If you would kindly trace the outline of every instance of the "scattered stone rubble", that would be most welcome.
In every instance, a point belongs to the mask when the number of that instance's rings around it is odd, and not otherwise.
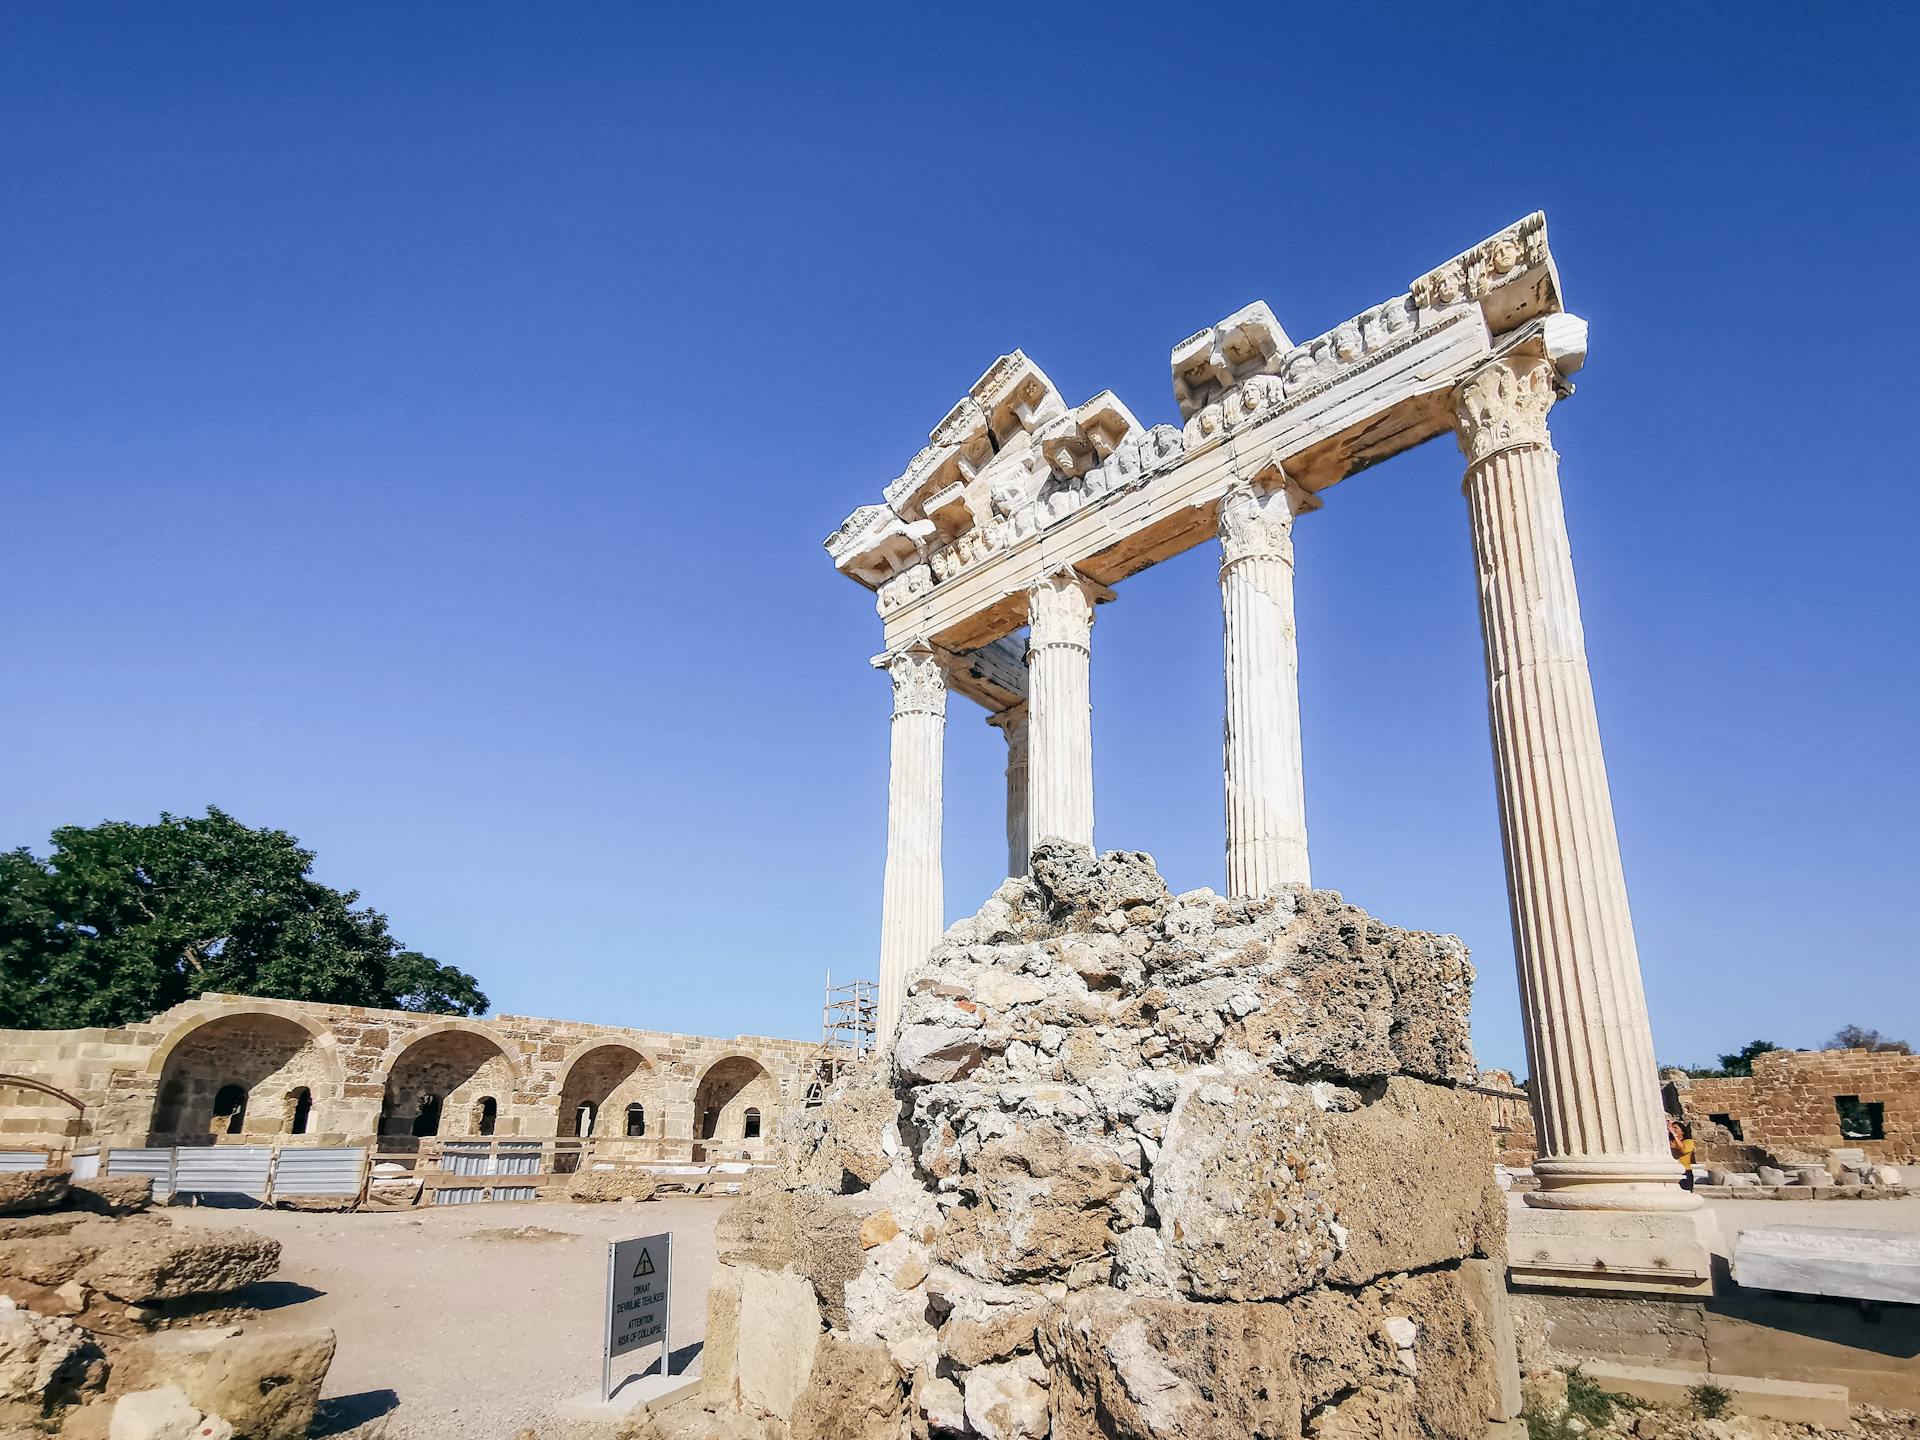
[[[0,1438],[59,1435],[64,1440],[231,1440],[291,1440],[307,1434],[334,1349],[334,1336],[327,1330],[256,1334],[229,1322],[244,1311],[235,1292],[273,1275],[279,1264],[279,1243],[238,1228],[179,1230],[150,1206],[146,1179],[71,1180],[66,1174],[43,1171],[4,1177],[0,1195]]]
[[[1467,1034],[1472,970],[1457,939],[1389,928],[1323,890],[1228,902],[1205,890],[1172,896],[1147,855],[1048,843],[1034,853],[1031,877],[1008,881],[975,916],[954,926],[910,985],[889,1071],[838,1093],[788,1127],[779,1176],[760,1180],[721,1222],[701,1400],[715,1432],[825,1440],[962,1435],[994,1440],[1189,1437],[1473,1437],[1518,1412],[1518,1381],[1500,1281],[1505,1210],[1493,1181],[1488,1130]]]

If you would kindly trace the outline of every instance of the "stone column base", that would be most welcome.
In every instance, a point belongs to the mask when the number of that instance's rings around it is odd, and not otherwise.
[[[1630,1292],[1701,1297],[1712,1294],[1712,1243],[1717,1230],[1710,1210],[1667,1212],[1541,1209],[1510,1203],[1508,1245],[1511,1284],[1590,1292]]]

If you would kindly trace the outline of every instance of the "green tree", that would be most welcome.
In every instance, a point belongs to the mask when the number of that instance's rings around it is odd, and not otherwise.
[[[1876,1052],[1909,1055],[1913,1052],[1909,1042],[1885,1037],[1878,1031],[1849,1024],[1842,1027],[1822,1048],[1829,1050],[1860,1049]]]
[[[359,892],[334,890],[310,878],[314,856],[285,831],[252,829],[212,806],[204,817],[163,816],[153,825],[118,822],[54,830],[51,855],[43,861],[26,849],[0,853],[0,1027],[49,1028],[122,1025],[143,1020],[185,999],[212,991],[467,1015],[483,1013],[489,1003],[472,976],[404,947],[389,931],[386,917],[369,907],[356,908]]]
[[[1760,1055],[1779,1050],[1783,1047],[1767,1040],[1757,1039],[1750,1042],[1739,1050],[1719,1057],[1722,1073],[1727,1076],[1752,1076],[1752,1061]]]

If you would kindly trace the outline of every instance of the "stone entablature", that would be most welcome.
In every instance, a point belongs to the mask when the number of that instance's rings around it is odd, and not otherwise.
[[[1578,369],[1585,355],[1585,322],[1564,313],[1543,215],[1535,213],[1412,283],[1409,293],[1386,300],[1303,345],[1292,345],[1265,302],[1256,302],[1172,347],[1173,388],[1183,424],[1145,427],[1108,391],[1070,412],[1044,373],[1018,350],[995,361],[876,504],[860,507],[825,544],[837,568],[875,591],[889,651],[917,638],[959,654],[1009,634],[1025,623],[1025,591],[1064,566],[1107,586],[1217,534],[1214,509],[1226,491],[1278,468],[1309,494],[1455,427],[1450,392],[1490,358],[1527,349],[1549,355],[1562,374]]]
[[[1681,1116],[1693,1126],[1698,1162],[1744,1169],[1754,1164],[1799,1157],[1818,1161],[1832,1148],[1859,1148],[1872,1160],[1904,1165],[1920,1162],[1920,1056],[1857,1050],[1773,1051],[1754,1057],[1751,1077],[1670,1078],[1669,1096]],[[1879,1110],[1882,1138],[1843,1134],[1838,1101],[1844,1097]],[[1738,1137],[1713,1117],[1726,1116],[1739,1126]]]
[[[412,1140],[418,1131],[449,1139],[477,1135],[544,1137],[578,1135],[587,1104],[595,1140],[620,1140],[645,1158],[686,1158],[697,1150],[723,1155],[760,1156],[786,1110],[803,1103],[818,1074],[818,1044],[763,1037],[717,1038],[507,1015],[477,1019],[228,995],[206,995],[133,1027],[55,1031],[0,1030],[0,1147],[57,1137],[119,1144],[283,1142],[330,1144]],[[56,1090],[82,1107],[52,1106],[44,1090],[7,1082],[8,1075]],[[630,1106],[643,1133],[627,1141]],[[439,1117],[432,1131],[422,1129],[423,1110]]]

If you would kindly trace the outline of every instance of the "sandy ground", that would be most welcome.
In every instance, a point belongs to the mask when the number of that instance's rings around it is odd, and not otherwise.
[[[274,1328],[331,1327],[339,1341],[315,1435],[376,1440],[509,1440],[529,1425],[557,1434],[549,1414],[554,1403],[598,1386],[608,1241],[665,1230],[673,1232],[672,1337],[679,1372],[705,1333],[705,1297],[713,1269],[715,1223],[730,1201],[675,1196],[638,1205],[488,1204],[394,1213],[330,1214],[180,1208],[169,1212],[179,1225],[241,1225],[282,1242],[280,1274],[249,1297],[268,1307],[255,1323]]]
[[[272,1236],[284,1245],[281,1272],[252,1297],[267,1307],[257,1323],[275,1328],[332,1327],[339,1345],[316,1434],[357,1440],[509,1440],[530,1425],[548,1437],[564,1433],[550,1419],[553,1404],[598,1385],[607,1241],[666,1229],[674,1233],[673,1322],[677,1371],[704,1335],[706,1294],[713,1268],[715,1223],[729,1200],[675,1197],[638,1205],[505,1204],[391,1213],[335,1214],[176,1209],[170,1212],[181,1225],[240,1224]],[[1710,1201],[1725,1256],[1742,1226],[1785,1225],[1920,1232],[1920,1197],[1870,1202]]]

